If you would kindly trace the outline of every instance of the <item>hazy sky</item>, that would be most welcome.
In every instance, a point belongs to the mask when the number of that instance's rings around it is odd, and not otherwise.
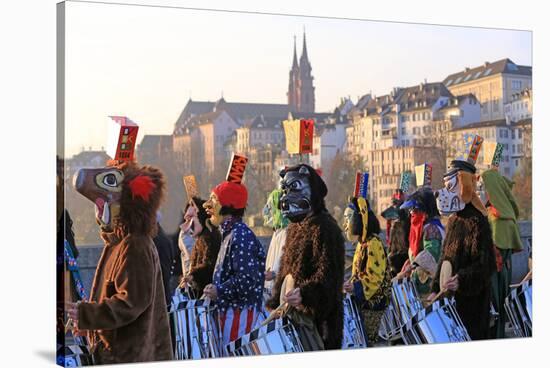
[[[171,134],[176,120],[188,100],[215,101],[222,95],[229,102],[286,103],[289,70],[292,62],[293,36],[297,36],[298,57],[301,53],[303,28],[306,28],[308,52],[316,89],[316,110],[320,112],[331,111],[343,96],[351,96],[355,103],[358,96],[370,92],[377,95],[387,94],[394,87],[415,85],[426,79],[430,82],[439,81],[467,66],[473,67],[508,57],[518,64],[532,65],[531,32],[502,30],[284,16],[66,2],[66,152],[69,157],[84,147],[98,149],[107,144],[106,125],[107,115],[126,115],[140,125],[139,143],[144,134]],[[357,14],[357,18],[367,18],[369,14]]]

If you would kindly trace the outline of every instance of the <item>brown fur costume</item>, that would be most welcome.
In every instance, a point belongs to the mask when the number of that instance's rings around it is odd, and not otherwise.
[[[440,292],[439,280],[442,262],[446,260],[451,262],[453,273],[458,274],[459,287],[455,294],[457,310],[471,338],[475,340],[488,338],[489,327],[490,287],[490,278],[496,267],[490,226],[488,220],[472,203],[468,203],[463,210],[450,217],[447,228],[442,254],[436,275],[432,287],[432,292]]]
[[[205,226],[202,232],[198,237],[193,247],[190,259],[190,275],[193,276],[193,289],[197,298],[201,297],[204,287],[208,284],[212,283],[212,278],[217,258],[221,243],[221,235],[217,229],[210,230]]]
[[[120,210],[118,216],[113,216],[110,226],[103,226],[101,235],[105,243],[102,254],[97,266],[89,302],[84,302],[78,305],[78,329],[87,330],[93,347],[96,362],[102,364],[164,360],[173,359],[170,337],[170,330],[166,308],[159,258],[152,239],[156,229],[156,214],[164,194],[165,186],[163,175],[158,169],[148,166],[140,167],[133,163],[99,169],[82,169],[79,173],[82,177],[79,192],[91,199],[99,193],[104,196],[106,191],[93,183],[95,174],[115,169],[123,171],[124,178],[122,183],[117,183],[117,187],[121,187],[120,198]],[[148,189],[145,196],[137,195],[136,188],[132,189],[132,180],[139,176],[147,177]]]
[[[324,343],[325,349],[340,349],[342,344],[343,324],[343,301],[344,257],[344,240],[341,230],[335,221],[325,209],[316,213],[311,214],[302,221],[289,224],[287,232],[287,238],[282,256],[281,267],[275,282],[272,297],[267,303],[268,308],[275,309],[279,304],[279,297],[282,281],[287,274],[291,274],[294,278],[296,287],[300,288],[302,297],[303,312],[312,316]]]

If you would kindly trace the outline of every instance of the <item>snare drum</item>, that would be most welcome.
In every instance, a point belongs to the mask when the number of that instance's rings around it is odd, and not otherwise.
[[[403,326],[403,342],[408,345],[415,344],[425,344],[455,342],[470,341],[469,335],[458,314],[454,305],[454,300],[443,299],[435,302],[426,308],[421,310],[410,320]]]
[[[93,355],[89,349],[86,337],[74,337],[71,332],[70,332],[65,335],[65,345],[63,346],[59,345],[56,353],[56,360],[58,365],[66,367],[77,367],[94,365]]]
[[[218,315],[216,307],[210,303],[208,299],[188,299],[179,301],[179,298],[185,299],[185,296],[174,296],[169,314],[172,330],[175,336],[175,340],[174,355],[176,360],[193,359],[198,359],[214,357],[220,357],[221,355]]]
[[[514,334],[518,337],[528,337],[532,336],[532,280],[528,280],[516,288],[512,289],[509,295],[505,300],[504,306],[509,319],[511,323]]]
[[[242,336],[226,345],[225,350],[229,356],[247,356],[260,355],[277,354],[295,352],[303,352],[304,350],[296,330],[287,318],[278,318]]]
[[[342,349],[357,348],[363,348],[367,347],[367,336],[363,325],[362,318],[359,308],[356,303],[353,295],[347,294],[346,295],[343,301],[344,305],[344,316],[343,320],[344,328],[342,344]]]
[[[392,293],[389,305],[386,309],[380,325],[379,336],[385,340],[392,340],[402,338],[402,327],[414,317],[423,307],[422,303],[414,284],[409,278],[392,281]]]

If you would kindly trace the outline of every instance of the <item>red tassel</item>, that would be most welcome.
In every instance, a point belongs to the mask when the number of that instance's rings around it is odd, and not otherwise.
[[[135,199],[135,197],[139,197],[147,202],[152,191],[155,187],[153,180],[149,176],[143,175],[139,175],[133,179],[129,182],[129,186],[132,193],[132,199]]]

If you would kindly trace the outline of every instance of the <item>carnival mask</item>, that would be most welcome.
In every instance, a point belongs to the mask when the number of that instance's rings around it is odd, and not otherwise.
[[[274,229],[283,228],[288,225],[288,221],[282,214],[280,207],[280,199],[282,195],[282,190],[276,189],[269,194],[269,195],[266,203],[262,210],[264,221],[264,226],[266,226]]]
[[[347,239],[352,242],[358,241],[361,239],[366,240],[368,217],[368,204],[364,198],[351,198],[350,203],[344,212],[344,222],[343,226]]]
[[[461,197],[462,187],[461,189],[462,184],[459,175],[461,171],[455,171],[444,177],[444,183],[445,187],[443,189],[437,190],[435,194],[437,203],[437,207],[440,213],[447,216],[465,209],[466,202]]]
[[[223,221],[223,215],[221,215],[221,211],[222,205],[218,198],[218,197],[215,193],[211,193],[210,198],[203,204],[203,208],[205,209],[208,216],[211,224],[216,227],[221,225]]]
[[[122,184],[124,180],[124,174],[120,169],[107,167],[109,168],[89,169],[80,169],[75,175],[73,179],[73,183],[76,190],[95,204],[95,214],[96,220],[100,226],[108,228],[110,227],[114,219],[118,217],[120,213],[120,201],[122,190]]]
[[[184,215],[184,222],[181,227],[182,231],[186,234],[192,236],[196,236],[201,233],[203,229],[198,216],[199,210],[193,200],[191,200],[188,205],[186,211]]]
[[[282,173],[281,189],[283,193],[280,200],[281,202],[281,208],[283,216],[287,218],[292,222],[300,222],[312,211],[312,207],[311,203],[312,199],[312,190],[310,182],[310,173],[305,166],[301,166],[297,171],[287,171]]]

